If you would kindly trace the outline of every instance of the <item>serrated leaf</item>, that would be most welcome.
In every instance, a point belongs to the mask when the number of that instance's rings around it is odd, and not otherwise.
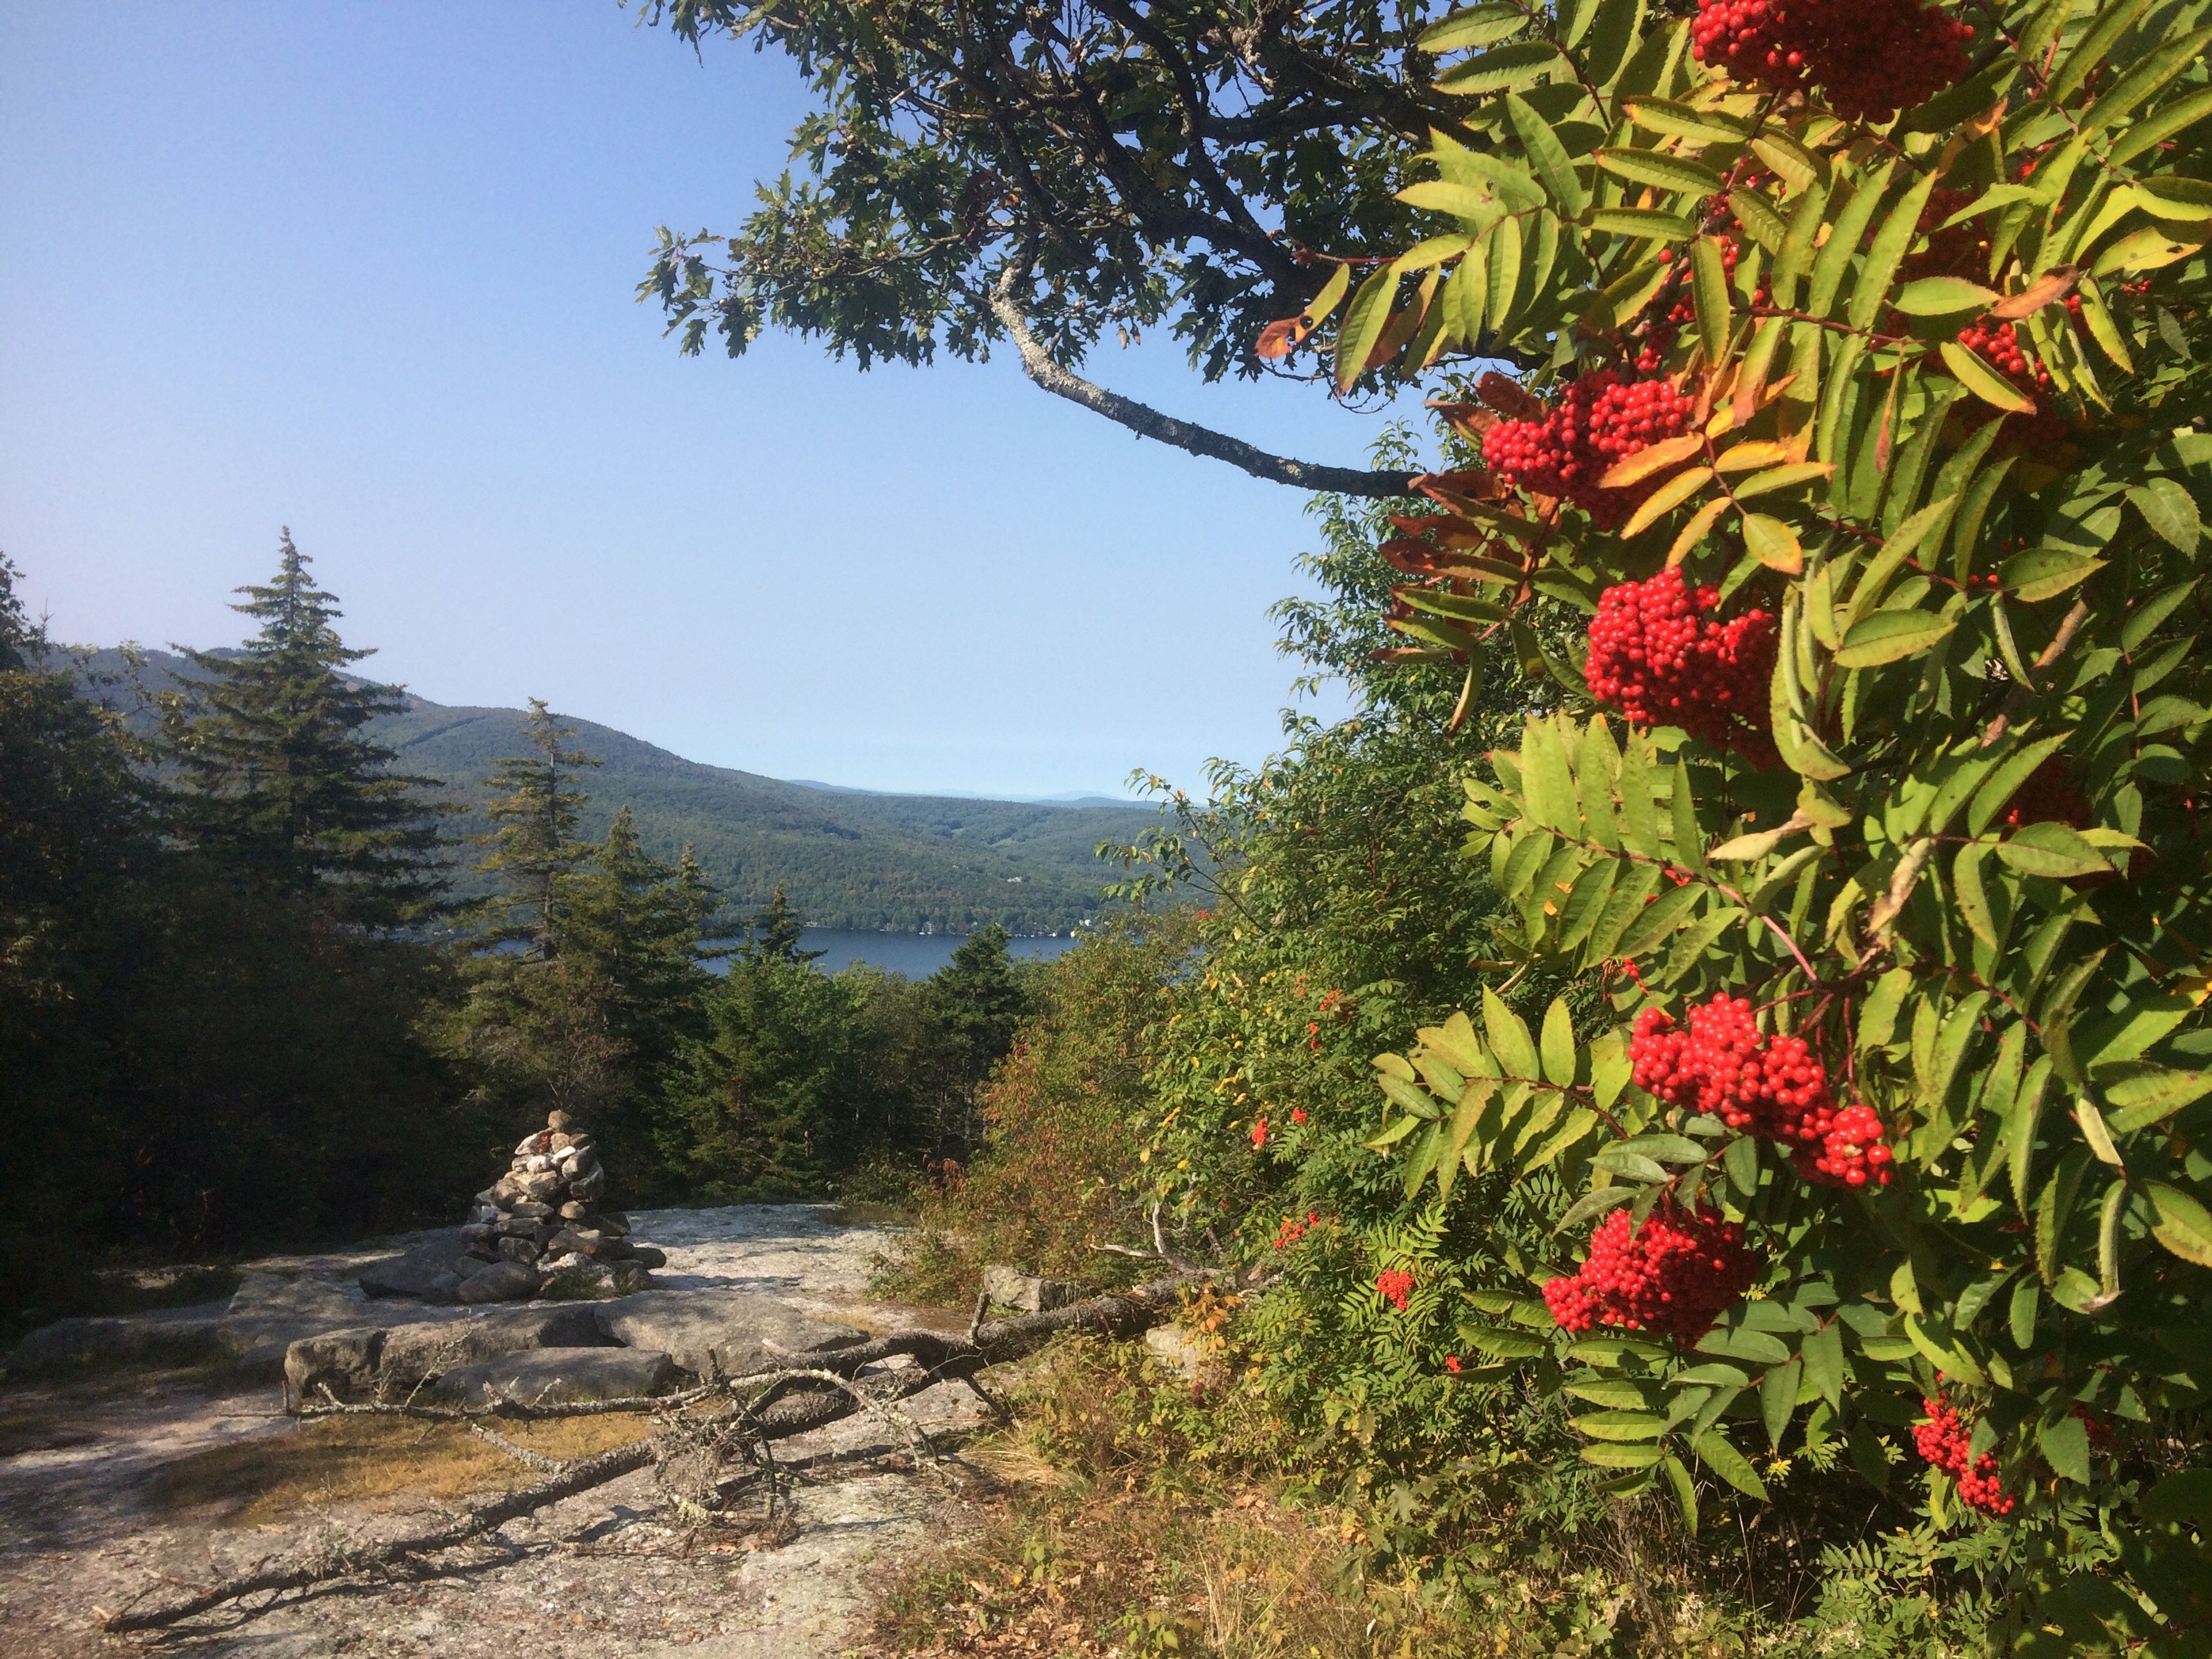
[[[1646,1468],[1659,1462],[1662,1453],[1656,1444],[1618,1444],[1601,1442],[1585,1445],[1579,1449],[1582,1460],[1599,1467],[1629,1469]]]
[[[2158,1123],[2176,1111],[2212,1092],[2212,1072],[2176,1069],[2144,1063],[2131,1063],[2124,1075],[2108,1080],[2101,1070],[2098,1075],[2099,1085],[2111,1110],[2106,1121],[2112,1133],[2127,1134]]]
[[[1701,235],[1692,246],[1693,310],[1707,364],[1717,366],[1724,361],[1733,324],[1733,310],[1723,258],[1716,237]]]
[[[1737,118],[1718,111],[1696,108],[1675,100],[1654,97],[1634,97],[1622,100],[1623,109],[1636,125],[1650,131],[1720,143],[1741,143],[1749,129]]]
[[[1567,1383],[1565,1391],[1576,1397],[1605,1407],[1626,1411],[1647,1410],[1653,1403],[1646,1386],[1626,1379],[1595,1379]]]
[[[1564,998],[1555,998],[1547,1011],[1541,1030],[1540,1050],[1543,1074],[1549,1082],[1564,1085],[1574,1083],[1578,1053],[1573,1037],[1572,1021]]]
[[[1852,669],[1868,668],[1895,661],[1928,649],[1951,634],[1957,625],[1956,618],[1948,618],[1914,610],[1879,611],[1852,624],[1834,657],[1838,666]]]
[[[1527,1332],[1486,1326],[1462,1326],[1459,1328],[1459,1336],[1476,1350],[1497,1358],[1508,1359],[1531,1358],[1549,1352],[1551,1341]]]
[[[2039,545],[2008,556],[1999,568],[1999,579],[2004,589],[2027,602],[2037,602],[2072,588],[2104,567],[2106,560],[2062,548]]]
[[[1795,1359],[1770,1370],[1762,1379],[1760,1389],[1761,1419],[1769,1437],[1770,1446],[1778,1451],[1796,1401],[1802,1370],[1802,1360]]]
[[[2172,1254],[2201,1266],[2212,1267],[2212,1213],[2197,1198],[2171,1182],[2154,1180],[2144,1182],[2157,1217],[2152,1236]]]
[[[1509,1079],[1535,1080],[1540,1078],[1538,1053],[1525,1023],[1516,1014],[1492,987],[1484,986],[1485,1024],[1491,1050],[1497,1055]]]
[[[1619,532],[1625,538],[1635,536],[1688,498],[1715,476],[1711,467],[1701,465],[1686,470],[1662,485],[1642,503]]]
[[[1764,514],[1745,513],[1740,521],[1747,551],[1764,567],[1792,575],[1798,574],[1803,568],[1803,550],[1795,530],[1784,521]]]
[[[1738,501],[1831,477],[1836,470],[1833,463],[1804,461],[1776,467],[1759,472],[1734,486],[1732,494]]]
[[[1505,100],[1510,120],[1528,155],[1534,172],[1548,191],[1558,213],[1569,219],[1579,218],[1588,205],[1587,195],[1567,152],[1553,128],[1521,96],[1513,93]]]
[[[2132,233],[2109,246],[2091,266],[2091,276],[2101,277],[2118,272],[2130,274],[2162,268],[2201,252],[2203,242],[2177,240],[2160,228],[2147,228]]]
[[[1847,319],[1856,330],[1871,330],[1891,296],[1891,285],[1917,229],[1921,215],[1936,179],[1932,169],[1917,176],[1904,191],[1867,246],[1862,267],[1847,309]]]
[[[1589,1438],[1616,1443],[1639,1443],[1656,1440],[1666,1428],[1665,1419],[1650,1412],[1624,1410],[1608,1410],[1581,1415],[1569,1419],[1572,1426]]]
[[[1595,152],[1596,163],[1605,170],[1632,182],[1675,192],[1705,196],[1720,192],[1723,184],[1722,175],[1705,164],[1684,157],[1628,148],[1605,148]]]
[[[1705,441],[1702,433],[1690,433],[1650,444],[1613,464],[1599,479],[1600,487],[1610,489],[1626,488],[1701,452]]]
[[[1982,878],[1982,863],[1990,848],[1987,842],[1972,842],[1961,848],[1954,864],[1953,890],[1960,912],[1975,936],[1993,949],[1999,944],[1993,915]]]
[[[1640,1154],[1650,1158],[1672,1163],[1696,1164],[1705,1162],[1711,1156],[1711,1147],[1686,1136],[1670,1133],[1651,1133],[1638,1135],[1620,1144],[1616,1149]]]
[[[2154,532],[2171,545],[2185,553],[2194,553],[2203,536],[2202,518],[2193,495],[2180,483],[2170,477],[2154,477],[2127,489],[2126,495]]]
[[[1995,290],[1957,276],[1939,276],[1917,279],[1904,285],[1891,300],[1897,310],[1913,316],[1942,316],[1983,309],[1997,303],[2001,297]]]
[[[1334,363],[1336,386],[1340,392],[1348,390],[1364,371],[1375,346],[1389,320],[1400,284],[1400,274],[1387,265],[1371,274],[1353,295],[1337,337]]]
[[[2070,1413],[2052,1422],[2045,1422],[2038,1428],[2038,1444],[2052,1470],[2063,1478],[2085,1486],[2090,1483],[2089,1450],[2086,1424]]]
[[[1441,76],[1433,83],[1437,90],[1454,94],[1479,94],[1534,85],[1548,72],[1565,64],[1556,48],[1546,41],[1527,41],[1498,46],[1465,61]]]
[[[1702,1463],[1729,1485],[1749,1496],[1765,1500],[1767,1491],[1749,1461],[1717,1430],[1708,1430],[1692,1443],[1692,1449]]]
[[[2112,867],[2102,854],[2068,824],[2054,820],[2028,824],[1996,845],[1997,854],[2006,864],[2025,874],[2064,878],[2100,872]]]
[[[1954,377],[1975,396],[1995,407],[2013,413],[2033,413],[2037,406],[2033,398],[2006,379],[1978,355],[1954,341],[1943,341],[1939,349],[1942,358]]]
[[[1628,1201],[1636,1196],[1636,1188],[1627,1187],[1611,1186],[1594,1189],[1571,1205],[1553,1230],[1556,1233],[1572,1231],[1584,1221]]]
[[[1801,1345],[1800,1357],[1804,1365],[1806,1376],[1832,1405],[1840,1405],[1845,1373],[1840,1325],[1830,1323],[1807,1335]]]
[[[1528,18],[1516,4],[1500,3],[1483,4],[1453,13],[1425,30],[1417,41],[1419,50],[1433,54],[1492,45],[1526,28]]]
[[[1774,1365],[1784,1363],[1790,1358],[1789,1349],[1771,1334],[1752,1329],[1721,1328],[1709,1333],[1697,1343],[1697,1352],[1721,1358],[1740,1359],[1760,1365]]]
[[[1615,1146],[1603,1148],[1590,1159],[1594,1166],[1648,1185],[1662,1184],[1668,1179],[1668,1170],[1650,1157]]]
[[[1698,234],[1695,223],[1686,217],[1655,210],[1607,208],[1589,211],[1583,221],[1589,228],[1625,237],[1670,243],[1686,242]]]

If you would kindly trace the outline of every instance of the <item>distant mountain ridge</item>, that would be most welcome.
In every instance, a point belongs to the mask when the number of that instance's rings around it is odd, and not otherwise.
[[[1094,913],[1109,868],[1093,855],[1098,842],[1127,842],[1160,819],[1155,809],[1118,803],[1007,802],[952,796],[913,796],[794,782],[694,762],[599,723],[560,713],[575,746],[604,763],[582,771],[578,785],[589,795],[580,833],[596,839],[626,803],[647,850],[669,860],[687,842],[734,910],[743,913],[764,902],[779,883],[809,926],[868,931],[964,933],[995,921],[1018,935],[1064,934]],[[524,752],[520,709],[444,706],[410,693],[408,711],[373,722],[372,738],[398,751],[396,769],[436,779],[465,811],[453,824],[457,836],[482,832],[485,778],[499,757]],[[143,679],[154,690],[189,679],[189,665],[172,653],[146,652]],[[468,866],[477,854],[466,844],[456,849],[458,895],[482,890]],[[103,651],[90,664],[94,672],[117,670],[120,654]]]

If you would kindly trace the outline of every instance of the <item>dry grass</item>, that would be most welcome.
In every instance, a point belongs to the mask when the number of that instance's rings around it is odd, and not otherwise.
[[[149,1495],[151,1506],[162,1512],[203,1511],[222,1525],[243,1528],[289,1520],[303,1506],[342,1504],[383,1509],[425,1499],[442,1501],[527,1484],[544,1477],[455,1425],[355,1417],[295,1424],[279,1433],[209,1449],[175,1462],[161,1470]],[[587,1455],[640,1438],[653,1430],[650,1418],[621,1414],[503,1426],[506,1437],[534,1451],[559,1459]]]

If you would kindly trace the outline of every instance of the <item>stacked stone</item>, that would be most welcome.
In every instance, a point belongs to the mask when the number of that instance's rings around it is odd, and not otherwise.
[[[590,1278],[619,1295],[645,1288],[648,1269],[665,1264],[661,1251],[630,1242],[629,1220],[619,1212],[597,1208],[608,1179],[590,1133],[573,1127],[566,1113],[551,1112],[545,1130],[527,1136],[516,1146],[507,1174],[479,1194],[462,1232],[471,1256],[488,1267],[464,1281],[463,1300],[498,1299],[533,1293],[555,1274],[573,1273]],[[515,1286],[500,1297],[470,1295],[481,1279]]]

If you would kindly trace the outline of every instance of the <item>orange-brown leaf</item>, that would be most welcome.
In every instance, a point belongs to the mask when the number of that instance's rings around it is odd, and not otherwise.
[[[1255,355],[1265,361],[1278,361],[1286,357],[1310,334],[1312,325],[1302,313],[1299,316],[1273,321],[1262,328],[1255,345]]]
[[[1705,441],[1700,434],[1692,433],[1657,441],[1620,460],[1599,479],[1600,486],[1610,489],[1626,488],[1698,453]]]
[[[1483,403],[1505,418],[1515,420],[1540,420],[1544,411],[1540,402],[1519,384],[1493,370],[1484,373],[1476,387],[1477,394]]]
[[[2001,319],[2015,320],[2024,318],[2061,299],[2075,287],[2079,276],[2079,268],[2072,264],[2056,268],[2036,279],[2017,295],[2009,295],[1990,307],[1990,314]]]

